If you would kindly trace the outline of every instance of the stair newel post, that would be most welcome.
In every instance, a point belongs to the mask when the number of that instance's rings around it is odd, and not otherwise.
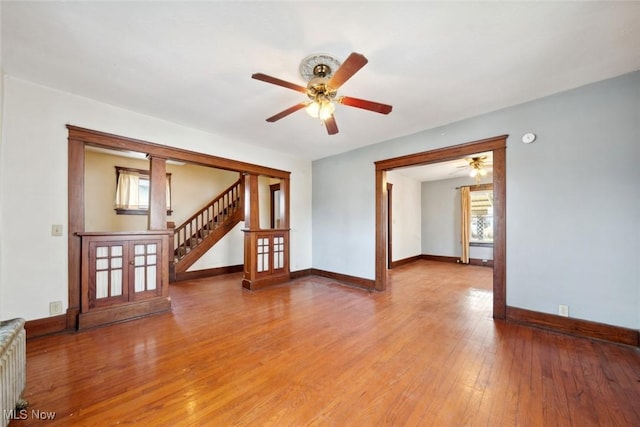
[[[175,222],[171,221],[167,221],[166,227],[168,231],[169,238],[168,239],[168,247],[167,247],[169,254],[168,270],[169,274],[169,281],[170,283],[175,281],[175,270],[174,259],[175,253],[174,248],[177,248],[177,239],[175,233]]]

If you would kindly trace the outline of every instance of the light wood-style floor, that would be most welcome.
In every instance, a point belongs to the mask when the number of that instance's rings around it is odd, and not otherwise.
[[[40,422],[30,415],[26,421],[12,421],[11,427],[34,424],[103,426],[119,424],[153,426],[377,426],[640,426],[640,352],[634,348],[566,336],[492,320],[491,268],[421,261],[392,270],[389,291],[380,294],[343,286],[330,280],[313,276],[256,292],[242,290],[238,274],[171,285],[172,313],[79,333],[29,340],[27,347],[28,380],[25,396],[30,402],[29,411],[56,412],[55,421]]]

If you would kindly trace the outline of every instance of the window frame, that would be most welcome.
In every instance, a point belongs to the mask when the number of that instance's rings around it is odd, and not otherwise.
[[[132,172],[138,174],[140,177],[145,179],[150,182],[150,171],[148,170],[127,167],[115,166],[116,174],[116,193],[118,188],[118,182],[121,172]],[[149,215],[149,208],[120,208],[114,207],[115,215]],[[172,204],[172,200],[171,173],[166,173],[168,189],[168,203],[167,215],[171,215],[173,213]]]
[[[470,217],[469,230],[470,234],[469,239],[469,247],[488,247],[492,248],[495,242],[483,242],[473,241],[471,233],[472,231],[472,220],[473,216],[471,213]],[[470,193],[477,192],[484,192],[491,191],[493,194],[493,183],[487,183],[489,184],[484,184],[470,185],[469,188]],[[471,208],[471,199],[470,201],[470,210]],[[492,215],[492,222],[494,215]],[[493,223],[492,226],[493,229]]]

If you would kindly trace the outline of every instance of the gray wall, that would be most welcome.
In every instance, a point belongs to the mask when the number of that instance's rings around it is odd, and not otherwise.
[[[373,280],[375,273],[375,172],[374,161],[463,143],[508,133],[506,174],[507,196],[507,305],[556,314],[559,304],[567,304],[573,317],[633,328],[640,327],[640,228],[637,223],[640,218],[640,166],[640,71],[520,105],[316,161],[313,165],[313,267]],[[535,132],[538,136],[536,143],[525,145],[519,140],[525,132]]]

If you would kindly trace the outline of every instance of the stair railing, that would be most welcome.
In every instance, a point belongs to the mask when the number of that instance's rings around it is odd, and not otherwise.
[[[174,260],[177,261],[183,258],[203,240],[210,232],[214,230],[236,211],[242,208],[242,179],[238,180],[174,230]]]

